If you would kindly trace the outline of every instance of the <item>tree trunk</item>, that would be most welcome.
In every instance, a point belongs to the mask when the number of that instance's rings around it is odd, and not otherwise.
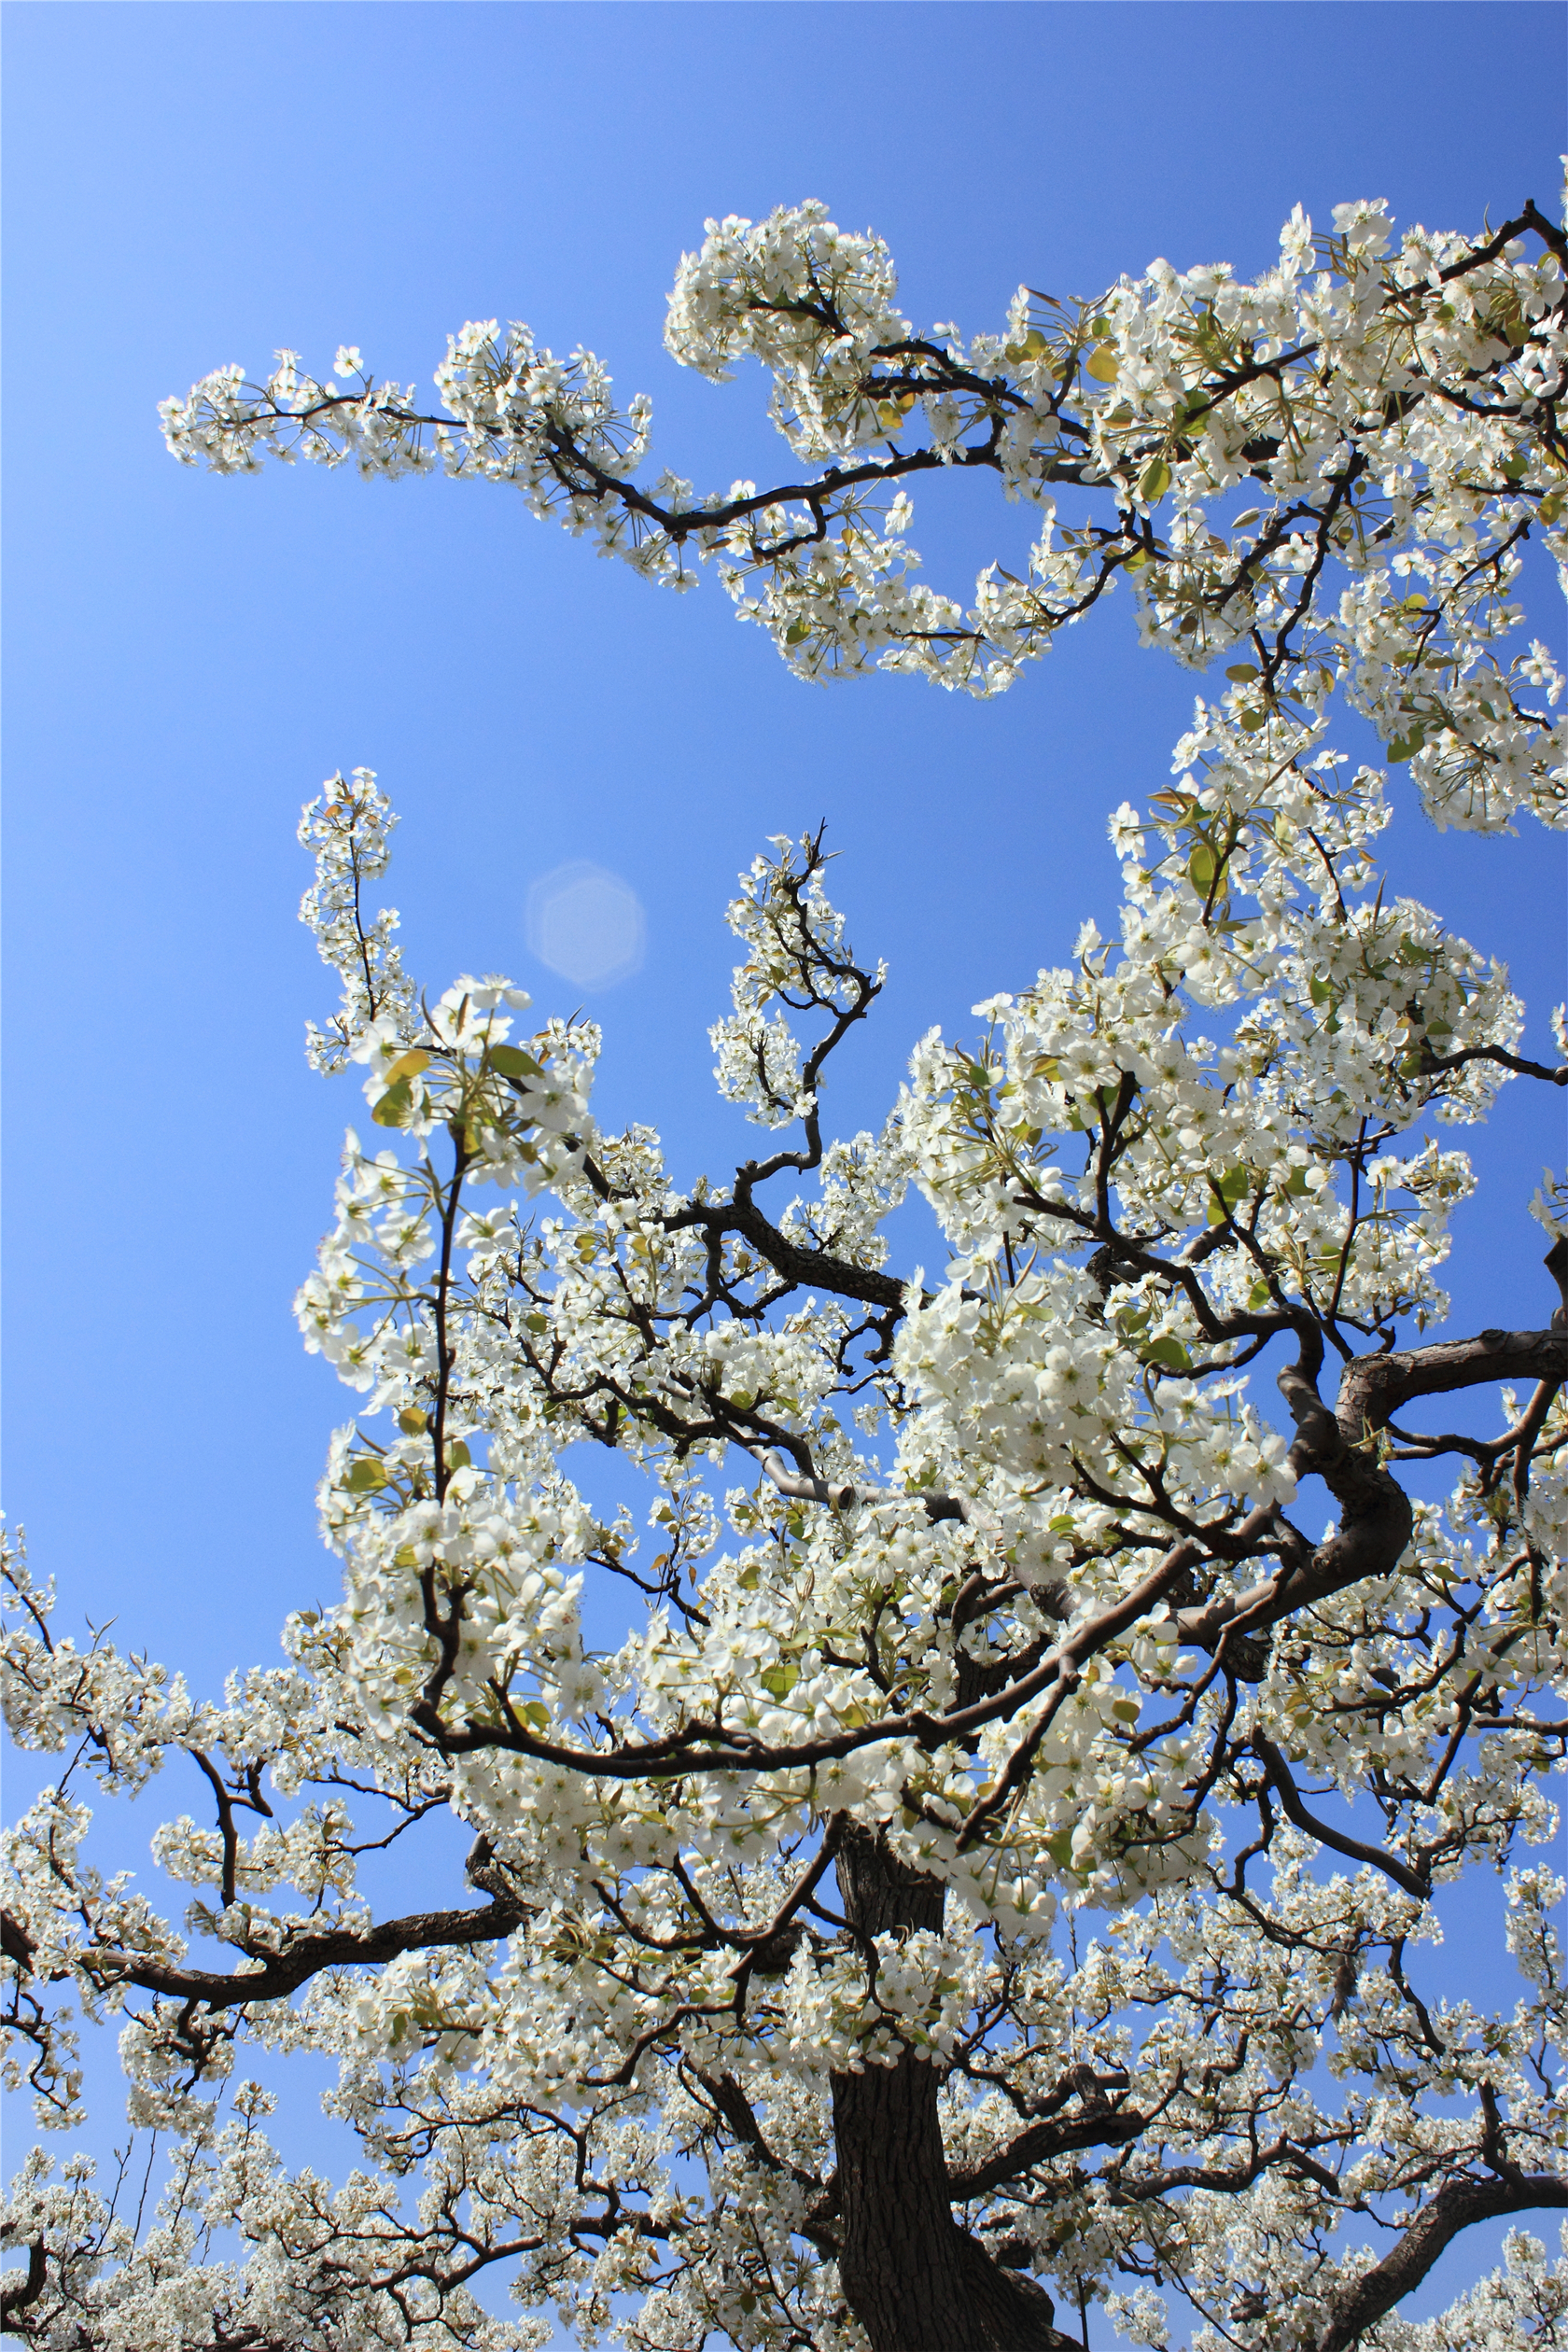
[[[836,2149],[840,2277],[847,2303],[876,2352],[1080,2352],[1076,2344],[1055,2329],[1052,2302],[1036,2283],[1002,2267],[954,2219],[938,2115],[939,2073],[930,2063],[906,2051],[896,2065],[832,2077]],[[940,1883],[900,1866],[882,1838],[847,1822],[840,1832],[835,1864],[847,1918],[865,1937],[904,1929],[942,1930],[944,1890]]]

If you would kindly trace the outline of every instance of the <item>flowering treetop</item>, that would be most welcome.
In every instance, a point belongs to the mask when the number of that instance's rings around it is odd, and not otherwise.
[[[1328,742],[1330,673],[1368,708],[1416,691],[1405,637],[1352,638],[1397,561],[1418,565],[1448,715],[1421,742],[1423,790],[1473,822],[1555,803],[1529,716],[1459,721],[1518,553],[1497,518],[1551,463],[1549,403],[1522,469],[1479,501],[1497,596],[1484,616],[1437,548],[1433,469],[1371,529],[1359,470],[1344,497],[1369,534],[1336,620],[1309,561],[1285,611],[1281,551],[1348,508],[1284,431],[1260,467],[1280,493],[1250,587],[1255,664],[1197,710],[1167,785],[1110,820],[1123,881],[1120,931],[980,1006],[970,1043],[923,1038],[881,1130],[831,1140],[833,1058],[883,987],[828,895],[822,837],[774,841],[729,908],[742,957],[713,1040],[719,1085],[759,1127],[759,1156],[682,1189],[653,1130],[595,1121],[594,1025],[544,1018],[501,973],[422,994],[365,891],[385,871],[393,812],[370,773],[333,777],[301,826],[317,870],[303,907],[343,998],[309,1050],[323,1071],[361,1071],[370,1129],[348,1136],[331,1229],[298,1300],[301,1330],[359,1399],[320,1488],[343,1598],[288,1620],[286,1666],[233,1678],[219,1706],[139,1657],[55,1632],[49,1594],[12,1554],[5,1702],[15,1737],[71,1760],[7,1842],[12,2060],[49,2124],[77,2121],[82,2083],[64,2004],[119,2020],[133,2120],[175,2150],[159,2222],[141,2235],[77,2166],[30,2160],[12,2197],[7,2326],[49,2347],[542,2347],[549,2317],[657,2352],[717,2342],[783,2352],[1064,2352],[1055,2297],[1166,2345],[1183,2297],[1203,2352],[1489,2352],[1559,2340],[1568,2278],[1520,2235],[1495,2277],[1428,2327],[1397,2312],[1471,2225],[1568,2205],[1549,1768],[1560,1757],[1568,1465],[1568,1193],[1542,1186],[1547,1276],[1477,1333],[1443,1334],[1451,1213],[1474,1187],[1460,1138],[1510,1082],[1568,1085],[1568,1061],[1533,1058],[1505,970],[1379,871],[1385,784]],[[679,282],[671,334],[710,370],[761,350],[799,448],[842,455],[896,360],[953,463],[1006,383],[919,341],[893,315],[887,257],[809,213],[716,232]],[[1423,240],[1408,351],[1470,349],[1476,390],[1379,395],[1379,435],[1481,431],[1558,314],[1558,246],[1533,265],[1493,241]],[[1071,442],[1071,386],[1118,384],[1165,285],[1171,350],[1197,330],[1190,282],[1151,278],[1051,336],[1016,317],[1007,363]],[[549,419],[600,395],[585,360],[506,427],[469,432],[453,461],[515,472],[633,545],[626,471],[570,490],[582,449],[621,450],[608,410],[564,452]],[[228,464],[280,441],[413,463],[414,420],[381,396],[245,403],[175,419]],[[264,2132],[272,2092],[232,2075],[245,2046],[328,2055],[365,2164],[341,2187],[284,2164]],[[1289,269],[1261,292],[1210,273],[1216,320],[1287,301],[1381,352],[1411,259],[1377,267],[1375,216],[1353,208],[1319,293]],[[86,1782],[129,1796],[166,1770],[200,1805],[159,1830],[156,1858],[192,1897],[183,1924],[88,1858]],[[1504,1872],[1508,1953],[1489,2007],[1446,1995],[1433,1970],[1436,1894]],[[1233,403],[1333,404],[1352,371],[1290,358],[1183,409],[1169,469],[1215,463]],[[1131,496],[1091,547],[1155,592],[1183,563]],[[647,1522],[595,1501],[591,1449],[613,1449],[645,1474]],[[759,561],[778,597],[861,528],[835,489],[836,534]],[[360,1864],[390,1846],[435,1898],[396,1913],[374,1903]],[[914,1187],[936,1223],[931,1271],[897,1261],[891,1219]],[[1117,424],[1093,393],[1083,469],[1112,481]],[[1524,287],[1513,343],[1464,308],[1502,283]],[[1409,1464],[1458,1469],[1445,1505],[1412,1494]],[[487,2272],[511,2278],[518,2308],[504,2321],[474,2291]],[[457,1821],[468,1847],[461,1900],[436,1825]],[[883,642],[900,663],[951,664],[924,636]],[[969,635],[964,674],[1001,677],[989,634]]]

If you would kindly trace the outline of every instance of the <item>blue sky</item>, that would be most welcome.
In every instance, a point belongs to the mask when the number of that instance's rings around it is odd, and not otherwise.
[[[411,969],[438,989],[460,970],[510,969],[547,1008],[577,1001],[529,953],[528,894],[554,868],[585,860],[623,876],[647,913],[641,971],[583,1000],[607,1029],[599,1115],[659,1126],[683,1179],[745,1155],[749,1129],[714,1099],[705,1029],[725,1004],[730,882],[770,833],[827,820],[856,945],[892,965],[887,996],[846,1070],[842,1124],[879,1121],[917,1035],[1065,955],[1082,916],[1114,906],[1105,813],[1161,784],[1194,682],[1135,644],[1130,599],[1120,597],[990,707],[889,679],[824,693],[794,682],[710,580],[684,599],[652,591],[486,485],[371,484],[306,469],[226,483],[179,469],[161,450],[155,403],[229,359],[259,373],[286,343],[322,374],[346,340],[380,372],[427,384],[450,331],[469,317],[525,317],[559,350],[583,341],[655,403],[655,457],[708,484],[767,475],[783,455],[754,378],[720,390],[677,370],[660,343],[665,291],[707,216],[821,196],[842,222],[889,238],[914,316],[993,324],[1017,284],[1088,293],[1155,258],[1265,266],[1289,209],[1383,194],[1400,218],[1466,228],[1555,193],[1562,139],[1561,6],[1347,0],[990,5],[101,5],[14,0],[5,8],[7,401],[6,1495],[74,1620],[86,1612],[211,1687],[228,1666],[273,1658],[283,1615],[331,1590],[312,1491],[346,1393],[300,1351],[288,1304],[327,1219],[341,1129],[363,1106],[306,1071],[301,1032],[332,995],[293,910],[309,874],[292,834],[300,805],[336,766],[373,765],[404,816],[390,886]],[[1509,843],[1435,835],[1404,797],[1387,848],[1393,878],[1512,964],[1540,1053],[1564,960],[1563,850],[1534,828]],[[1477,1156],[1491,1186],[1465,1217],[1453,1285],[1462,1322],[1536,1322],[1547,1304],[1524,1200],[1561,1143],[1561,1104],[1514,1087]],[[967,483],[917,496],[915,534],[944,584],[1027,544],[1025,519]]]

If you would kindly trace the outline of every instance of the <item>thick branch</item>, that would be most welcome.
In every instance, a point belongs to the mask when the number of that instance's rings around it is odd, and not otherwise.
[[[483,1909],[410,1914],[362,1929],[342,1928],[302,1937],[254,1970],[227,1974],[184,1968],[104,1949],[84,1954],[81,1964],[88,1974],[105,1984],[125,1984],[183,2001],[199,2001],[211,2011],[286,1996],[321,1971],[332,1967],[384,1964],[406,1952],[470,1945],[501,1939],[513,1931],[525,1914],[520,1903],[498,1897]]]
[[[994,2156],[965,2171],[949,2174],[949,2187],[955,2202],[968,2202],[1014,2181],[1029,2169],[1060,2156],[1099,2146],[1122,2146],[1135,2141],[1147,2126],[1149,2118],[1138,2111],[1114,2109],[1106,2105],[1100,2113],[1085,2112],[1062,2121],[1055,2119],[1031,2124]]]
[[[1417,2288],[1457,2234],[1473,2224],[1539,2207],[1568,2208],[1568,2181],[1552,2176],[1519,2174],[1517,2186],[1506,2182],[1452,2181],[1445,2185],[1415,2219],[1388,2255],[1344,2291],[1330,2324],[1319,2339],[1314,2352],[1351,2352],[1371,2328]]]
[[[1393,1570],[1406,1548],[1413,1521],[1409,1500],[1377,1456],[1376,1440],[1398,1407],[1413,1397],[1506,1380],[1562,1381],[1568,1375],[1568,1328],[1542,1331],[1485,1330],[1472,1338],[1353,1359],[1344,1369],[1334,1411],[1328,1409],[1300,1362],[1282,1372],[1278,1382],[1298,1429],[1290,1460],[1298,1476],[1320,1475],[1340,1506],[1339,1526],[1307,1560],[1289,1562],[1268,1581],[1179,1615],[1181,1641],[1211,1649],[1226,1627],[1240,1619],[1249,1631],[1261,1631],[1308,1603]]]
[[[1391,1417],[1411,1399],[1491,1382],[1521,1380],[1561,1382],[1568,1376],[1568,1330],[1516,1331],[1490,1328],[1468,1339],[1354,1359],[1342,1377],[1335,1413],[1347,1442],[1352,1445],[1384,1427]]]

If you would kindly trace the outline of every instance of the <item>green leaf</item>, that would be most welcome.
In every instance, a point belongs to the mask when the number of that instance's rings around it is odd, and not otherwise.
[[[1149,1363],[1175,1372],[1184,1372],[1190,1369],[1190,1358],[1184,1345],[1174,1337],[1167,1336],[1155,1341],[1149,1347],[1145,1360]]]
[[[385,1073],[390,1084],[417,1075],[427,1067],[431,1057],[428,1052],[416,1048],[406,1052],[390,1066]]]
[[[427,1414],[416,1407],[406,1407],[397,1414],[398,1426],[408,1435],[423,1435],[428,1427]]]
[[[385,1093],[372,1107],[371,1116],[374,1122],[387,1127],[399,1127],[412,1110],[412,1093],[408,1078],[399,1080]]]
[[[1071,1857],[1072,1841],[1071,1831],[1060,1831],[1047,1838],[1044,1841],[1047,1853],[1063,1869],[1070,1867]]]
[[[1247,1306],[1250,1311],[1260,1312],[1267,1310],[1272,1303],[1271,1295],[1267,1281],[1260,1278],[1253,1283],[1248,1294]]]
[[[549,1330],[549,1319],[542,1313],[531,1313],[524,1318],[525,1326],[529,1331],[537,1335],[542,1335]]]
[[[1169,487],[1171,480],[1171,469],[1163,459],[1155,459],[1146,469],[1140,482],[1140,494],[1145,500],[1152,501],[1161,497]]]
[[[1111,1710],[1113,1716],[1128,1723],[1137,1721],[1141,1713],[1141,1707],[1138,1701],[1128,1698],[1119,1698],[1113,1701]]]
[[[1114,348],[1108,344],[1098,347],[1085,363],[1087,373],[1096,379],[1108,384],[1115,381],[1119,371],[1119,359]]]
[[[548,1708],[539,1701],[536,1699],[523,1703],[518,1711],[535,1730],[541,1734],[546,1733],[550,1728],[550,1719]]]
[[[524,1049],[504,1044],[495,1044],[489,1048],[489,1058],[492,1065],[505,1075],[515,1077],[534,1077],[541,1074],[539,1063]]]
[[[459,1439],[451,1442],[446,1448],[446,1466],[450,1472],[471,1465],[471,1457],[466,1442]]]
[[[1392,739],[1388,747],[1388,757],[1391,763],[1399,763],[1409,760],[1415,751],[1422,747],[1424,740],[1424,730],[1418,724],[1407,737]]]
[[[1320,1006],[1333,1001],[1333,990],[1329,983],[1320,975],[1312,974],[1309,981],[1309,992],[1311,1002]]]
[[[1267,714],[1263,708],[1253,707],[1242,709],[1239,714],[1239,724],[1244,732],[1253,733],[1261,730],[1266,722]]]
[[[1194,847],[1188,861],[1188,875],[1195,888],[1201,892],[1207,892],[1212,884],[1218,869],[1217,860],[1213,848],[1208,843],[1200,842]]]
[[[377,1491],[386,1484],[385,1472],[380,1461],[372,1455],[359,1455],[353,1461],[342,1483],[342,1490],[354,1494]]]
[[[1244,663],[1227,666],[1225,673],[1226,678],[1237,682],[1246,682],[1256,679],[1260,674],[1257,665]]]
[[[811,624],[804,620],[797,619],[790,624],[785,633],[784,641],[786,645],[797,645],[807,639],[811,634]]]
[[[764,1670],[760,1677],[763,1686],[777,1700],[781,1701],[787,1697],[799,1679],[799,1668],[796,1662],[785,1659]]]

